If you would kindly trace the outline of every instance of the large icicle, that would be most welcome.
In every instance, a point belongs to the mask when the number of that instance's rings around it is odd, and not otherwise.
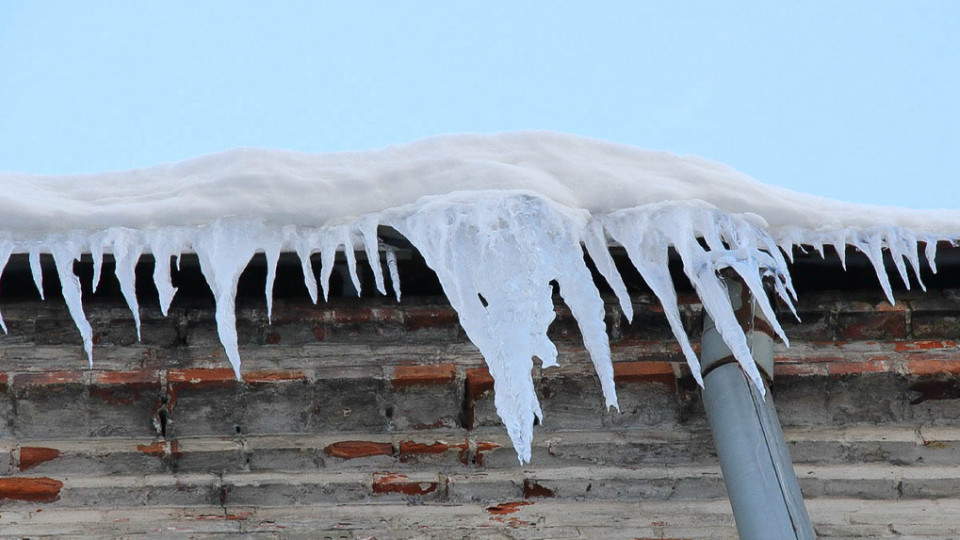
[[[199,258],[202,271],[215,297],[218,334],[238,380],[241,378],[236,321],[235,304],[238,280],[241,274],[257,251],[279,250],[283,239],[280,232],[271,230],[259,222],[232,220],[220,220],[202,229],[194,239],[193,246]]]
[[[279,260],[283,242],[282,243],[282,236],[273,238],[271,242],[266,242],[262,248],[264,251],[267,267],[267,272],[265,282],[265,293],[268,319],[268,323],[272,325],[273,292]]]
[[[136,295],[136,281],[135,270],[144,249],[142,237],[137,231],[125,228],[110,228],[101,242],[102,247],[110,246],[115,260],[115,273],[120,284],[121,292],[132,312],[136,328],[138,341],[141,339],[141,324],[138,301]]]
[[[697,382],[702,385],[699,360],[684,329],[674,284],[669,269],[669,243],[660,231],[646,231],[641,227],[647,224],[648,216],[640,212],[599,217],[597,221],[610,235],[612,239],[625,248],[631,261],[660,302],[669,325],[676,338]]]
[[[442,197],[426,197],[411,208],[398,209],[384,216],[384,223],[394,227],[414,244],[437,275],[467,334],[483,355],[494,378],[495,404],[512,440],[521,463],[529,461],[534,419],[543,417],[531,375],[534,355],[546,366],[556,365],[557,350],[545,333],[555,317],[551,280],[559,282],[564,298],[577,318],[601,380],[608,405],[616,405],[609,348],[603,320],[603,304],[586,268],[580,243],[588,215],[584,212],[563,207],[538,195],[525,192],[462,192]]]
[[[632,302],[622,277],[617,269],[609,251],[608,242],[601,223],[597,220],[590,220],[585,233],[584,244],[599,273],[603,276],[613,290],[628,322],[632,322],[634,313]]]
[[[696,289],[708,314],[714,319],[721,336],[745,371],[762,392],[763,384],[751,354],[744,331],[738,323],[719,272],[723,268],[732,268],[747,284],[777,334],[786,339],[760,281],[762,275],[771,275],[780,285],[777,289],[785,301],[790,304],[788,291],[792,291],[788,270],[774,242],[755,221],[760,219],[756,216],[738,216],[725,213],[700,202],[670,202],[625,209],[597,218],[615,241],[624,246],[631,261],[660,300],[672,330],[676,336],[694,375],[701,384],[699,361],[690,344],[682,325],[673,282],[669,272],[668,249],[672,246],[681,257],[686,274]],[[704,238],[709,250],[700,245],[699,238]]]
[[[284,245],[294,250],[300,259],[305,286],[314,305],[318,302],[318,286],[311,259],[312,254],[320,249],[322,235],[318,229],[312,228],[300,230],[293,226],[286,226],[282,232]]]
[[[38,290],[41,300],[45,300],[43,284],[43,278],[40,254],[40,246],[38,242],[32,242],[27,246],[28,252],[29,264],[33,280],[35,285]]]
[[[377,290],[383,295],[387,294],[385,287],[384,277],[379,255],[379,245],[377,233],[378,220],[378,216],[374,215],[362,218],[359,223],[359,229],[361,234],[366,256],[373,273]]]
[[[400,280],[398,264],[396,252],[394,248],[388,246],[385,250],[385,255],[392,287],[394,293],[397,301],[400,302],[401,298]]]
[[[145,240],[153,255],[155,263],[153,275],[154,281],[159,294],[160,307],[162,314],[166,316],[177,290],[172,284],[170,266],[172,257],[176,257],[178,270],[181,254],[186,250],[190,243],[189,238],[192,233],[191,229],[180,227],[166,227],[147,230],[144,234]]]
[[[82,294],[79,280],[73,271],[73,264],[80,259],[82,253],[83,241],[78,235],[72,234],[68,236],[53,236],[47,240],[47,246],[54,259],[55,264],[61,284],[62,293],[69,312],[81,334],[84,349],[90,366],[92,367],[92,327],[84,315],[81,298]]]
[[[341,225],[322,227],[318,233],[320,240],[321,263],[320,282],[325,302],[329,299],[329,285],[334,267],[337,250],[342,246],[347,263],[349,277],[359,297],[361,292],[361,285],[357,271],[354,244],[363,241],[355,224],[343,224]]]
[[[92,235],[90,239],[90,252],[93,263],[93,274],[91,290],[96,294],[102,275],[102,269],[105,247],[105,239],[108,233],[100,233]]]

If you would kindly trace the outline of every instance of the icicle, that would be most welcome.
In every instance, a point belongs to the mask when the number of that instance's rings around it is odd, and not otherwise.
[[[340,244],[335,237],[335,235],[329,233],[329,230],[325,230],[321,236],[320,241],[321,264],[320,277],[320,284],[325,302],[329,300],[329,284],[335,262],[336,252]]]
[[[357,296],[361,297],[361,285],[357,269],[355,247],[353,239],[344,227],[343,239],[342,241],[344,248],[344,252],[347,263],[348,272],[352,283],[355,289]]]
[[[394,291],[397,302],[401,301],[400,279],[396,252],[394,248],[387,246],[385,249],[387,265],[393,291]]]
[[[895,304],[892,287],[886,272],[883,257],[882,249],[884,244],[881,232],[874,230],[864,231],[857,235],[856,242],[856,247],[867,256],[874,268],[882,289],[890,304]]]
[[[360,220],[359,227],[361,233],[366,255],[374,276],[376,288],[381,294],[386,295],[383,272],[379,254],[377,231],[378,223],[378,216],[367,216]]]
[[[735,316],[726,287],[717,276],[718,268],[711,264],[705,264],[702,249],[695,240],[678,241],[674,237],[673,242],[684,263],[684,271],[698,292],[706,312],[711,315],[722,338],[746,373],[754,383],[760,393],[764,395],[764,388],[761,377],[750,352],[746,337]]]
[[[777,243],[756,224],[757,218],[727,214],[699,202],[674,202],[655,204],[617,211],[600,219],[610,236],[626,248],[631,261],[660,300],[671,327],[678,340],[695,376],[699,376],[699,363],[682,326],[674,288],[668,265],[668,247],[673,246],[682,259],[684,271],[698,292],[706,311],[716,322],[719,333],[745,371],[763,393],[763,386],[744,334],[737,321],[725,287],[717,274],[722,268],[732,268],[750,289],[777,334],[786,339],[762,285],[761,276],[766,274],[773,277],[781,297],[792,308],[789,294],[792,289],[785,260],[777,249],[800,234],[788,230]],[[710,249],[706,251],[698,241],[698,237],[703,237]]]
[[[91,238],[90,245],[90,251],[93,262],[93,276],[91,289],[94,294],[97,291],[101,277],[104,252],[104,234],[96,234]]]
[[[930,266],[932,273],[936,274],[937,272],[936,258],[938,243],[939,239],[934,237],[927,237],[925,240],[925,249],[924,253],[927,261]]]
[[[305,286],[314,305],[318,302],[318,286],[311,259],[312,254],[319,250],[320,234],[317,229],[310,228],[301,230],[292,226],[286,226],[282,231],[284,245],[292,247],[300,260]]]
[[[84,349],[88,358],[90,367],[92,367],[92,329],[83,312],[81,287],[79,280],[73,271],[73,264],[80,259],[82,251],[81,242],[74,238],[57,237],[48,239],[47,246],[52,254],[61,284],[63,296],[69,312],[81,334]]]
[[[917,235],[911,230],[898,227],[894,230],[896,231],[895,238],[890,239],[890,243],[897,246],[897,250],[896,254],[891,247],[891,252],[895,258],[906,259],[912,269],[917,282],[921,288],[925,293],[926,287],[921,277],[919,254],[919,241]],[[908,290],[910,289],[910,282],[905,268],[902,269],[901,275]]]
[[[604,320],[603,304],[586,268],[580,243],[588,216],[584,212],[562,207],[540,196],[524,192],[495,193],[465,192],[442,197],[424,197],[413,207],[401,208],[384,215],[381,222],[391,225],[413,243],[437,275],[468,336],[481,351],[494,378],[495,404],[522,463],[529,461],[533,421],[543,416],[531,376],[534,355],[547,366],[556,364],[557,351],[545,334],[555,315],[550,281],[556,280],[584,335],[584,339],[598,372],[608,405],[617,406]]]
[[[136,295],[136,279],[135,270],[144,249],[141,235],[136,231],[124,228],[113,228],[108,230],[100,246],[110,246],[115,260],[115,273],[120,285],[121,292],[133,316],[137,332],[138,342],[141,338],[141,324],[138,301]]]
[[[905,240],[902,235],[904,231],[887,230],[885,243],[900,277],[907,290],[910,290],[911,285],[906,266],[904,261],[910,248],[903,247]]]
[[[601,223],[596,220],[590,220],[585,231],[584,244],[599,273],[603,276],[614,292],[617,297],[622,310],[628,322],[632,322],[634,313],[632,303],[624,282],[609,252],[608,244]]]
[[[236,220],[220,220],[200,230],[193,242],[193,246],[199,258],[202,271],[214,295],[216,302],[216,318],[219,337],[238,380],[240,380],[240,362],[236,324],[235,301],[239,277],[257,251],[265,248],[270,249],[281,243],[280,233],[267,229],[262,223]]]
[[[268,324],[272,324],[273,292],[282,245],[278,237],[276,242],[270,245],[263,247],[267,264],[267,273],[265,283],[265,291],[268,319]]]
[[[847,234],[845,230],[842,230],[837,232],[836,238],[833,240],[832,244],[836,251],[841,262],[842,267],[846,272],[846,258]]]
[[[42,270],[40,256],[40,246],[36,243],[31,243],[28,248],[29,258],[29,264],[34,282],[42,301],[45,300],[44,295]]]
[[[10,241],[6,239],[0,239],[0,278],[4,270],[14,249],[15,245]],[[3,319],[2,314],[0,314],[0,327],[6,335],[8,330],[4,320]]]
[[[699,360],[691,345],[682,321],[674,285],[669,269],[668,242],[657,230],[645,231],[646,216],[630,216],[622,214],[618,216],[605,216],[601,218],[604,227],[614,240],[625,248],[629,259],[660,302],[672,332],[676,338],[698,384],[703,385]],[[633,222],[634,217],[641,222]]]
[[[789,242],[781,242],[779,245],[780,248],[790,262],[793,263],[795,260],[793,251],[794,249],[794,244]]]
[[[176,257],[178,270],[181,255],[189,243],[189,236],[193,233],[190,229],[175,227],[165,227],[157,229],[150,229],[144,232],[145,241],[154,257],[155,263],[153,275],[155,285],[158,291],[160,307],[162,315],[167,316],[171,303],[178,289],[172,285],[170,265],[172,257]]]
[[[356,261],[354,250],[354,237],[360,233],[349,225],[339,225],[321,228],[321,272],[320,279],[325,301],[329,300],[329,282],[334,268],[336,252],[343,246],[349,274],[358,296],[361,291],[361,286],[357,272]]]

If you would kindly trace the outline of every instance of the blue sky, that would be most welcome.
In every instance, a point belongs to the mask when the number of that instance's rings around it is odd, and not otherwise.
[[[647,147],[696,154],[728,163],[762,181],[845,200],[907,206],[960,208],[960,102],[960,1],[717,2],[322,2],[162,1],[73,2],[0,0],[0,170],[45,173],[91,172],[149,165],[243,145],[316,151],[370,148],[450,132],[492,132],[529,128],[558,130]]]

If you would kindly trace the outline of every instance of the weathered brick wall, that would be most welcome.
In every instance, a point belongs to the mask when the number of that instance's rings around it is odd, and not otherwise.
[[[491,377],[445,300],[436,297],[337,299],[315,306],[302,297],[280,297],[269,325],[261,298],[245,295],[237,312],[244,380],[236,381],[218,342],[211,299],[198,295],[177,300],[168,318],[144,301],[142,342],[137,342],[131,315],[116,295],[87,300],[86,309],[96,334],[93,368],[88,370],[76,330],[61,299],[14,298],[1,306],[11,333],[0,340],[0,527],[0,534],[151,532],[162,523],[129,518],[137,507],[149,506],[176,527],[199,533],[267,533],[275,525],[336,537],[410,538],[412,531],[441,538],[490,536],[683,537],[730,537],[732,522],[695,385],[657,303],[646,293],[634,295],[635,321],[629,325],[613,298],[607,298],[607,327],[614,357],[621,412],[604,410],[600,388],[569,311],[561,306],[550,333],[559,348],[561,367],[533,371],[545,414],[544,425],[537,428],[532,465],[521,468],[494,411]],[[944,538],[959,531],[921,521],[914,502],[937,505],[942,515],[960,514],[960,476],[954,465],[960,457],[960,361],[955,342],[960,334],[960,298],[950,290],[900,294],[892,307],[875,292],[810,292],[800,296],[800,323],[781,317],[794,346],[777,350],[774,394],[817,529],[824,537],[885,536],[893,519],[901,531],[941,531]],[[703,308],[689,293],[680,298],[684,323],[693,341],[698,342]],[[363,507],[371,504],[404,526],[391,532]],[[74,517],[56,525],[35,511],[46,507]],[[408,503],[428,505],[405,512]]]

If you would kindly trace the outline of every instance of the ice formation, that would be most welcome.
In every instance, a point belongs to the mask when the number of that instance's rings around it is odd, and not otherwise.
[[[266,303],[268,320],[272,313],[272,290],[280,252],[296,252],[302,261],[306,287],[313,302],[327,298],[336,252],[343,251],[354,287],[360,291],[355,252],[362,249],[373,269],[377,291],[387,294],[382,257],[397,301],[401,298],[396,252],[376,236],[380,226],[389,226],[404,235],[434,269],[469,338],[480,350],[495,379],[495,403],[522,462],[529,459],[534,419],[543,415],[531,377],[534,356],[546,367],[557,365],[557,350],[546,335],[554,316],[553,282],[575,317],[599,377],[608,407],[617,405],[603,303],[583,258],[584,249],[613,289],[627,318],[632,318],[632,303],[608,249],[620,245],[658,298],[695,376],[699,378],[698,360],[682,326],[667,256],[674,250],[722,336],[746,372],[762,388],[745,336],[735,319],[719,270],[730,268],[748,285],[780,338],[788,341],[763,290],[764,277],[773,283],[779,299],[792,308],[794,297],[787,260],[796,246],[835,247],[842,258],[848,245],[867,254],[891,303],[893,291],[883,266],[883,250],[890,252],[902,280],[910,287],[909,268],[919,283],[920,251],[935,271],[936,242],[960,239],[960,210],[909,210],[842,203],[761,184],[728,167],[705,160],[548,132],[522,132],[497,135],[455,135],[372,151],[316,155],[251,149],[236,150],[146,169],[93,175],[47,176],[0,173],[0,272],[12,254],[27,254],[34,280],[42,296],[41,254],[52,255],[69,311],[77,325],[89,362],[93,362],[92,329],[83,312],[80,282],[73,272],[73,262],[86,253],[93,255],[95,290],[105,254],[113,255],[121,291],[140,329],[134,268],[145,252],[157,259],[153,277],[165,315],[175,294],[168,263],[186,253],[196,253],[215,300],[219,336],[238,378],[241,374],[234,305],[239,276],[258,251],[267,257]],[[313,253],[320,253],[319,283],[309,260]]]

